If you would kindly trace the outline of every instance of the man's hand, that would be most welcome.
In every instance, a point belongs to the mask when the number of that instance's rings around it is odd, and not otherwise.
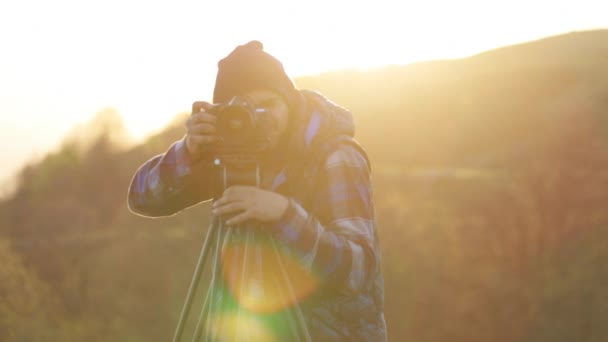
[[[213,214],[220,215],[237,214],[226,222],[227,225],[235,225],[250,220],[256,220],[260,222],[272,222],[277,220],[281,217],[288,207],[289,202],[287,198],[277,193],[250,186],[232,186],[225,190],[221,198],[216,201],[213,205]]]
[[[193,103],[193,111],[186,123],[187,132],[186,137],[186,146],[189,154],[196,159],[200,157],[201,153],[206,149],[208,149],[218,142],[219,138],[216,134],[216,117],[206,111],[212,107],[210,103],[201,101]]]

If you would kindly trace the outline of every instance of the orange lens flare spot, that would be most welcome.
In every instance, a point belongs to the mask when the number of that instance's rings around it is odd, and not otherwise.
[[[281,254],[266,244],[252,244],[238,243],[224,247],[222,255],[222,268],[225,281],[234,297],[241,306],[254,312],[263,313],[270,313],[285,309],[299,302],[316,289],[319,283],[317,279],[301,262],[291,255]]]

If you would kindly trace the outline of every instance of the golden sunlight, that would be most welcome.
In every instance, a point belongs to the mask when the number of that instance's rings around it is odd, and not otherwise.
[[[608,23],[604,0],[421,1],[367,0],[241,1],[24,0],[0,2],[0,316],[0,341],[167,341],[184,331],[212,341],[269,341],[319,340],[320,335],[387,335],[394,341],[608,341],[607,311],[608,251]],[[218,188],[205,157],[216,157],[212,150],[187,159],[170,147],[187,133],[184,121],[194,102],[212,100],[218,61],[249,40],[261,41],[265,51],[279,59],[298,88],[316,91],[353,113],[356,138],[371,161],[371,174],[352,166],[324,169],[324,139],[347,132],[346,116],[319,102],[320,115],[327,113],[312,144],[295,152],[289,148],[257,165],[268,176],[279,166],[311,168],[311,172],[290,174],[279,194],[301,200],[307,223],[319,222],[283,242],[266,227],[216,227],[207,194]],[[373,219],[373,241],[369,229],[356,233],[337,222]],[[332,192],[335,201],[328,206],[306,200]],[[373,192],[373,199],[364,196],[374,215],[360,205],[356,191]],[[291,112],[292,139],[306,138]],[[299,107],[304,118],[312,113],[316,103],[304,100]],[[301,251],[317,233],[322,234],[310,253]],[[201,241],[203,232],[219,228],[214,240]],[[286,214],[278,222],[300,225],[299,219]],[[345,250],[330,243],[334,238],[350,246]],[[190,279],[202,241],[200,261]],[[381,312],[386,319],[386,332],[378,317]],[[294,156],[306,163],[291,163]]]

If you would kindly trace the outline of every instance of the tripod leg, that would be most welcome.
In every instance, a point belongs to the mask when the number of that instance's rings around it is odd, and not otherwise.
[[[207,235],[203,244],[193,276],[191,282],[187,295],[174,335],[173,342],[177,342],[181,340],[181,336],[183,332],[184,326],[187,319],[196,290],[210,247],[210,243],[218,229],[213,221],[208,230]]]
[[[285,265],[282,260],[282,256],[276,241],[273,236],[271,239],[271,244],[274,254],[277,259],[279,266],[280,272],[287,291],[289,296],[292,303],[297,303],[297,297],[291,283],[291,280],[287,272]],[[308,330],[303,314],[299,306],[300,305],[295,304],[292,309],[297,320],[296,324],[298,325],[299,334],[298,340],[303,340],[307,342],[313,341],[312,340]]]
[[[199,341],[203,333],[203,327],[209,327],[209,314],[213,309],[213,305],[215,300],[214,296],[216,291],[216,282],[218,281],[219,273],[219,254],[222,249],[220,245],[223,239],[224,238],[231,233],[231,228],[225,229],[222,223],[219,219],[215,225],[218,226],[218,233],[214,234],[215,242],[214,254],[212,261],[212,277],[210,283],[210,287],[207,291],[207,294],[196,325],[192,341],[195,342]],[[226,234],[221,234],[224,230]],[[204,319],[206,323],[202,323]]]

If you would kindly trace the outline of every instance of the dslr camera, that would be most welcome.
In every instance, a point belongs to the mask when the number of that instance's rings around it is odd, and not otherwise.
[[[274,126],[274,122],[269,112],[266,108],[257,107],[253,101],[249,98],[244,96],[234,96],[228,102],[216,104],[211,108],[206,110],[209,113],[215,115],[217,119],[216,124],[217,134],[221,141],[217,147],[216,152],[216,157],[224,159],[250,156],[252,157],[268,148],[270,135]],[[193,108],[193,112],[200,111],[200,108]]]

